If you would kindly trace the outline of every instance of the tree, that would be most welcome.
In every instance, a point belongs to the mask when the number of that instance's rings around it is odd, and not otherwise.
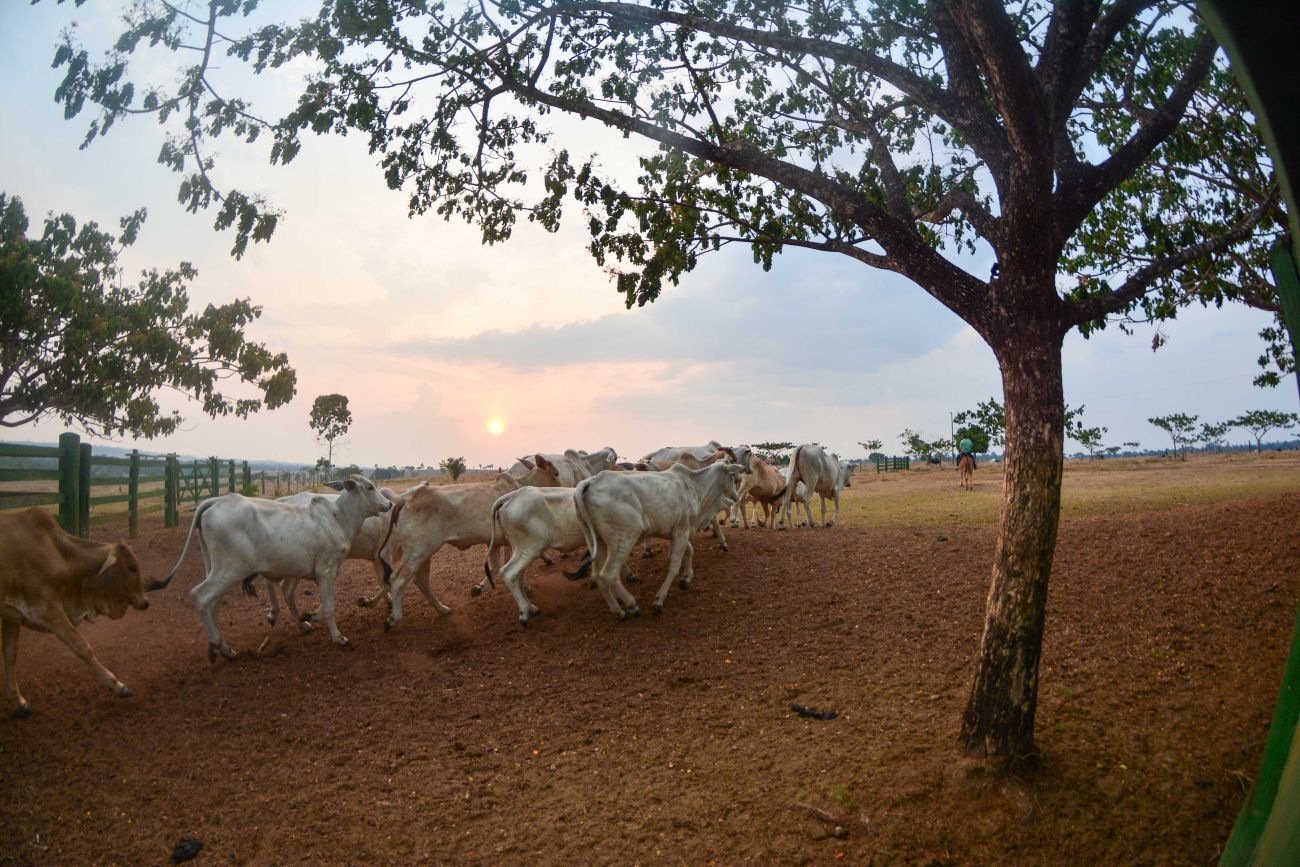
[[[956,439],[959,444],[962,439],[967,439],[971,440],[973,453],[982,454],[987,453],[990,443],[990,435],[986,430],[978,425],[973,424],[958,427],[955,434]]]
[[[1005,437],[1006,421],[1004,408],[996,398],[992,397],[987,401],[977,404],[976,409],[959,412],[953,417],[953,421],[959,425],[975,427],[983,431],[991,445],[1005,446]]]
[[[1234,425],[1232,421],[1227,421],[1216,423],[1203,422],[1198,439],[1206,443],[1207,447],[1217,451],[1221,450],[1223,441],[1227,433]]]
[[[775,465],[788,463],[789,458],[781,453],[794,447],[792,442],[773,442],[754,443],[752,450],[759,458],[767,463]]]
[[[117,237],[90,222],[79,225],[71,215],[47,216],[39,238],[28,235],[28,221],[21,199],[0,193],[0,426],[17,427],[50,415],[99,437],[128,434],[149,438],[174,432],[183,419],[178,412],[164,412],[154,395],[165,387],[187,394],[212,417],[234,414],[241,419],[262,408],[274,409],[293,399],[297,377],[285,354],[276,354],[246,339],[244,331],[262,312],[246,298],[191,314],[186,287],[197,274],[187,262],[174,269],[144,271],[135,286],[126,283],[119,257],[136,239],[147,214],[142,209],[122,219]],[[261,398],[230,398],[218,391],[219,380],[232,376],[257,388]]]
[[[1277,428],[1286,429],[1300,422],[1300,418],[1297,414],[1270,410],[1252,410],[1230,421],[1231,426],[1244,428],[1249,431],[1256,441],[1257,453],[1262,451],[1262,439],[1271,430]]]
[[[928,441],[920,434],[910,429],[905,429],[898,437],[903,446],[904,453],[919,460],[926,460],[933,454],[946,451],[950,442],[945,438],[933,441]]]
[[[1181,456],[1184,461],[1186,457],[1186,445],[1195,441],[1196,423],[1198,416],[1178,413],[1166,416],[1149,418],[1150,423],[1166,431],[1171,437],[1174,447],[1175,457],[1179,456],[1181,446]]]
[[[1081,428],[1072,435],[1088,452],[1090,458],[1094,458],[1097,452],[1103,448],[1101,440],[1109,428],[1103,427],[1094,427],[1092,428]]]
[[[1116,456],[1121,450],[1122,446],[1106,446],[1104,450],[1106,454],[1112,457]]]
[[[1127,441],[1122,444],[1126,449],[1133,451],[1137,451],[1140,447],[1140,442],[1136,441]]]
[[[328,475],[332,466],[332,454],[335,440],[347,433],[352,421],[352,416],[348,408],[348,398],[341,394],[318,395],[313,404],[309,423],[312,430],[316,433],[318,441],[327,442],[329,450],[325,460],[325,469]]]
[[[883,446],[883,442],[878,439],[872,439],[867,441],[858,443],[867,453],[878,453]]]
[[[466,471],[466,463],[464,457],[449,457],[444,459],[439,463],[439,467],[450,477],[453,482],[459,479],[462,474]]]
[[[788,246],[832,253],[904,275],[967,322],[990,346],[1002,371],[1006,421],[1005,485],[978,665],[959,736],[967,753],[1031,757],[1047,590],[1057,535],[1065,426],[1061,348],[1068,331],[1093,332],[1131,313],[1163,321],[1193,299],[1188,285],[1274,225],[1277,187],[1269,182],[1262,202],[1200,179],[1216,172],[1217,143],[1187,118],[1210,117],[1237,89],[1213,40],[1180,5],[1147,0],[993,3],[893,0],[798,5],[695,0],[639,5],[613,0],[490,1],[476,5],[323,3],[319,16],[239,32],[248,3],[212,2],[206,20],[169,3],[133,5],[125,31],[100,63],[67,37],[54,56],[67,75],[55,95],[71,118],[89,104],[99,109],[88,142],[128,115],[145,113],[185,127],[165,145],[159,159],[182,174],[181,196],[191,210],[215,206],[217,228],[235,228],[235,253],[273,233],[278,214],[254,196],[215,185],[211,140],[226,133],[252,141],[267,133],[272,163],[292,161],[308,132],[365,135],[390,187],[407,189],[411,214],[431,212],[476,223],[488,244],[507,239],[521,213],[548,230],[557,230],[570,198],[583,209],[592,255],[610,271],[628,306],[646,304],[695,268],[701,256],[739,243],[765,268]],[[281,119],[261,119],[246,100],[223,93],[212,67],[241,60],[260,75],[305,57],[316,64],[293,108]],[[612,128],[647,146],[631,184],[557,144],[547,122],[557,114]],[[126,56],[147,43],[191,58],[170,87],[134,85]],[[1221,119],[1235,146],[1263,155],[1263,145],[1243,114]],[[956,254],[991,251],[997,266],[986,281],[955,263]]]

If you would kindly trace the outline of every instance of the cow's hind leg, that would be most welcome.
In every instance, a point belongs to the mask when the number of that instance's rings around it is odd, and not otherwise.
[[[190,591],[190,595],[201,622],[210,639],[208,653],[210,661],[215,661],[218,652],[230,660],[238,655],[225,640],[220,631],[216,617],[217,608],[224,593],[241,581],[242,577],[235,573],[210,572],[207,577]]]
[[[540,551],[530,551],[523,548],[514,548],[510,559],[501,571],[500,576],[517,604],[519,611],[519,623],[526,627],[530,616],[535,616],[541,612],[531,601],[527,595],[522,576],[527,567],[542,555]]]
[[[451,614],[451,609],[440,601],[430,587],[428,570],[425,569],[418,572],[414,580],[416,585],[429,603],[441,614]]]
[[[311,631],[313,622],[318,620],[320,615],[319,607],[315,612],[301,613],[297,605],[296,596],[296,588],[300,579],[285,579],[282,589],[286,606],[292,618],[302,633]]]
[[[32,712],[30,706],[19,690],[16,680],[16,663],[18,636],[20,626],[18,622],[0,618],[0,642],[3,646],[3,657],[5,669],[5,691],[7,699],[14,708],[14,714],[20,718],[27,718]]]

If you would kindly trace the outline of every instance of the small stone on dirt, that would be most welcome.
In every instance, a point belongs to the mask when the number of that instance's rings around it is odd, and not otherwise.
[[[174,863],[181,863],[195,858],[201,851],[203,847],[203,842],[193,838],[183,837],[177,842],[171,855],[171,861]]]

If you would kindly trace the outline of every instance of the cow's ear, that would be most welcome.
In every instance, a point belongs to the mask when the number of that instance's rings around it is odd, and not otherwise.
[[[519,461],[524,464],[526,468],[530,470],[535,468],[535,464],[534,461],[526,457],[520,457]]]
[[[358,487],[357,482],[353,479],[349,478],[343,482],[343,486],[345,490],[350,491],[356,491]]]
[[[555,471],[555,465],[542,455],[539,454],[535,456],[537,466],[545,471]]]

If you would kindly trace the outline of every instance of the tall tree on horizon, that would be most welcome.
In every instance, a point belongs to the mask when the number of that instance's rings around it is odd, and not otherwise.
[[[990,0],[819,0],[807,5],[741,0],[663,0],[652,5],[594,0],[511,0],[449,6],[390,0],[325,0],[314,19],[234,30],[256,1],[212,0],[205,16],[148,0],[132,6],[116,48],[96,63],[68,37],[54,58],[67,72],[57,97],[70,117],[91,104],[99,109],[88,140],[132,112],[182,124],[160,158],[183,175],[180,195],[191,210],[215,206],[217,228],[235,228],[235,253],[273,233],[277,214],[253,196],[215,186],[210,139],[228,132],[250,141],[267,134],[273,163],[292,160],[307,133],[365,134],[390,187],[408,190],[410,211],[462,218],[478,225],[487,244],[507,239],[520,214],[552,231],[574,201],[582,210],[594,259],[609,269],[628,306],[650,303],[711,252],[739,243],[766,269],[786,246],[822,251],[904,275],[967,322],[991,346],[1002,372],[1006,423],[1005,488],[978,664],[959,737],[968,754],[1031,758],[1045,606],[1059,519],[1065,416],[1061,352],[1068,331],[1090,332],[1127,317],[1167,319],[1193,300],[1214,264],[1251,246],[1275,227],[1277,191],[1270,179],[1257,197],[1212,181],[1226,174],[1217,157],[1230,144],[1268,162],[1245,113],[1206,130],[1185,123],[1240,95],[1217,46],[1183,4],[1153,0],[1028,0],[1010,9]],[[218,56],[262,73],[306,57],[317,64],[292,112],[265,120],[216,81]],[[595,156],[573,155],[545,125],[556,114],[610,127],[646,144],[636,179],[614,177]],[[148,45],[191,58],[175,87],[134,85],[125,56]],[[955,256],[985,254],[997,263],[988,277],[964,270]],[[1219,279],[1223,298],[1247,298]]]

